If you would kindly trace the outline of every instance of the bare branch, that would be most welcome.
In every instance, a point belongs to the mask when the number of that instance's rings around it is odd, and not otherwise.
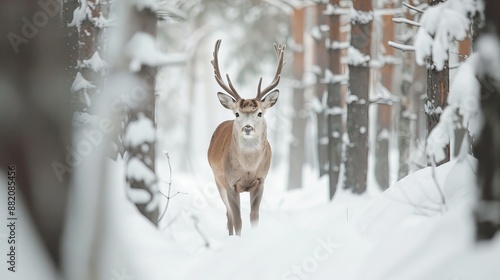
[[[170,195],[171,191],[172,175],[172,170],[169,155],[166,151],[162,154],[167,158],[169,168],[169,172],[170,176],[168,184],[168,191],[167,195],[164,194],[160,191],[159,193],[166,198],[167,198],[167,203],[163,212],[159,218],[157,222],[158,223],[160,222],[166,213],[169,206],[170,199],[174,197],[179,194],[185,194],[187,193],[178,192],[173,195]]]

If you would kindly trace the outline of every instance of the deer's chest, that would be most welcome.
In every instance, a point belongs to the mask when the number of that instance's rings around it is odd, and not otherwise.
[[[230,183],[234,183],[238,182],[244,185],[251,184],[257,179],[264,177],[267,172],[263,163],[263,156],[260,154],[251,154],[247,155],[238,157],[230,157],[227,163],[226,170],[226,175]]]

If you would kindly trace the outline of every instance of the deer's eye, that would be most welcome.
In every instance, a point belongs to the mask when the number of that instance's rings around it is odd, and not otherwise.
[[[262,112],[259,112],[258,115],[258,117],[262,117]]]
[[[236,117],[239,117],[239,113],[237,111],[235,114]]]

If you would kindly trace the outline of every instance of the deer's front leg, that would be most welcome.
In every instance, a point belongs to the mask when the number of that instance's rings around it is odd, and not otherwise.
[[[236,187],[232,188],[231,188],[227,191],[227,195],[232,214],[233,221],[233,225],[235,230],[236,235],[241,236],[241,232],[242,224],[240,209],[240,196],[238,192],[236,191]]]
[[[251,206],[250,219],[252,227],[254,227],[258,225],[259,219],[259,209],[262,198],[264,186],[263,182],[259,180],[259,185],[251,190],[250,193],[250,200]]]

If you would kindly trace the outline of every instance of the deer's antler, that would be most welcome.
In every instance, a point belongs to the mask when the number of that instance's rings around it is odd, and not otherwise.
[[[286,46],[285,44],[280,44],[278,45],[274,44],[275,51],[278,58],[278,63],[277,68],[274,79],[273,80],[265,89],[261,91],[262,77],[261,77],[259,81],[257,94],[256,98],[258,99],[262,99],[268,93],[276,87],[279,83],[283,66],[287,63],[284,59],[284,57]]]
[[[214,59],[210,62],[213,66],[214,70],[214,75],[217,82],[226,92],[228,94],[233,97],[236,101],[238,101],[242,99],[235,89],[230,79],[228,74],[226,74],[227,79],[229,84],[229,87],[223,80],[220,71],[219,67],[218,58],[218,52],[220,47],[221,41],[221,39],[220,39],[216,41],[216,42],[213,55]]]

